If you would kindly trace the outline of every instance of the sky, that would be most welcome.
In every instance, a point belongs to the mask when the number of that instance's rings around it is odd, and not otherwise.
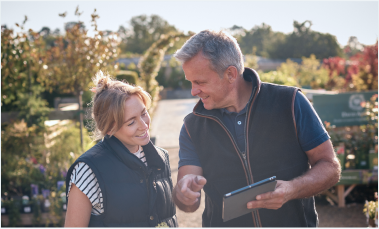
[[[128,27],[128,23],[132,17],[144,14],[148,15],[157,14],[181,31],[186,32],[190,31],[199,32],[205,29],[217,30],[224,29],[237,25],[249,30],[255,26],[265,24],[270,25],[273,31],[287,33],[293,32],[293,21],[303,22],[309,19],[312,23],[312,30],[334,35],[341,46],[346,45],[350,36],[356,36],[359,42],[368,45],[374,44],[378,38],[378,1],[254,1],[250,0],[240,1],[186,1],[182,0],[170,1],[61,1],[1,1],[1,24],[17,30],[15,23],[21,24],[26,14],[29,18],[24,28],[39,31],[42,27],[46,26],[53,30],[58,28],[62,31],[66,22],[79,20],[74,14],[77,5],[82,13],[80,20],[85,22],[86,27],[90,29],[90,14],[96,9],[100,17],[98,21],[98,30],[106,30],[117,31],[120,25]],[[57,14],[67,12],[67,16],[63,18]]]

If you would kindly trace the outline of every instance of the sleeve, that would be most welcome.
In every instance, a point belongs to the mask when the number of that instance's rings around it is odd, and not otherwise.
[[[179,141],[179,147],[180,145],[179,154],[179,163],[178,168],[185,165],[193,165],[201,167],[200,161],[196,153],[196,151],[191,139],[187,132],[184,123],[183,125],[180,132]]]
[[[329,139],[330,137],[327,132],[323,125],[321,120],[312,105],[302,92],[298,91],[295,98],[295,105],[294,109],[296,122],[297,131],[299,142],[301,146],[304,151],[308,151],[318,146]]]
[[[88,197],[92,204],[92,214],[96,215],[100,215],[104,212],[103,203],[103,199],[101,191],[97,180],[94,173],[86,163],[80,162],[74,167],[74,169],[71,174],[69,187],[67,197],[69,196],[70,190],[73,182],[79,189],[81,191]]]

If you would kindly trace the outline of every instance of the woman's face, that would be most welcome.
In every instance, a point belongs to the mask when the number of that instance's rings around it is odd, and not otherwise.
[[[113,135],[125,145],[131,153],[135,153],[138,149],[138,145],[145,145],[149,143],[150,138],[149,133],[150,117],[144,104],[141,98],[137,95],[133,95],[128,99],[126,100],[125,105],[125,114],[124,123],[120,129]]]

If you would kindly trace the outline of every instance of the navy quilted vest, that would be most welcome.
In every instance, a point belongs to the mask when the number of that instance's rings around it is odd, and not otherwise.
[[[103,197],[104,213],[98,216],[91,215],[89,226],[100,227],[154,227],[160,224],[166,225],[170,227],[177,227],[176,210],[174,203],[171,196],[172,188],[171,173],[167,151],[154,146],[151,142],[147,145],[143,147],[148,165],[148,167],[125,147],[117,138],[107,136],[101,141],[77,159],[68,171],[66,179],[66,193],[68,186],[72,171],[76,164],[80,162],[85,162],[94,172],[99,184]]]
[[[206,110],[200,100],[192,113],[185,118],[185,126],[195,146],[207,183],[204,187],[206,204],[203,216],[203,226],[220,227],[250,227],[254,226],[277,227],[306,227],[319,225],[313,197],[288,201],[279,210],[260,209],[224,223],[222,219],[222,198],[224,194],[269,177],[276,176],[278,180],[290,180],[303,174],[309,169],[308,159],[306,154],[301,148],[297,138],[293,106],[297,88],[260,82],[258,75],[254,70],[245,67],[244,78],[253,80],[253,91],[248,106],[245,125],[246,151],[242,152],[239,150],[235,140],[222,121],[220,112],[213,110]]]

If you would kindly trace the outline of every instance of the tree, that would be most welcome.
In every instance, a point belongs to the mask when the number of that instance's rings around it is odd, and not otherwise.
[[[370,46],[365,46],[362,52],[357,52],[347,60],[343,58],[337,57],[331,57],[323,60],[323,67],[329,70],[329,80],[326,85],[326,89],[330,89],[344,91],[355,91],[376,90],[378,86],[378,49],[377,44]],[[357,40],[355,39],[349,39],[356,44]]]
[[[242,52],[247,54],[252,52],[250,51],[255,47],[256,51],[256,55],[268,58],[273,56],[272,54],[278,45],[284,42],[285,38],[285,34],[278,32],[273,32],[271,26],[264,23],[261,24],[263,25],[254,27],[250,30],[242,30],[242,27],[235,26],[230,29],[235,36],[236,36]]]
[[[264,23],[259,26],[255,26],[251,29],[247,30],[242,27],[235,25],[227,30],[236,37],[237,40],[243,53],[251,53],[252,48],[256,47],[256,55],[273,59],[278,59],[299,58],[309,56],[313,54],[319,59],[343,55],[342,51],[335,37],[329,34],[324,34],[311,30],[312,22],[308,20],[301,23],[294,21],[293,24],[294,29],[293,33],[287,35],[280,32],[274,32],[270,26]]]
[[[362,52],[364,48],[364,45],[359,42],[356,36],[350,36],[346,46],[345,45],[343,50],[346,57],[348,59],[357,54],[358,53]]]
[[[59,36],[59,29],[57,29],[53,31],[48,27],[42,27],[40,31],[38,33],[42,38],[44,41],[46,45],[46,49],[49,49],[55,45],[55,41],[57,36]]]
[[[162,35],[172,32],[178,32],[176,28],[168,23],[166,20],[157,15],[146,16],[146,15],[134,16],[130,21],[130,27],[131,28],[127,29],[121,25],[118,31],[123,40],[121,45],[123,53],[126,52],[142,54],[155,42],[159,40]]]
[[[51,89],[56,86],[62,93],[72,93],[78,98],[80,111],[82,110],[82,94],[89,89],[91,83],[91,79],[100,69],[111,74],[119,67],[114,62],[119,54],[117,37],[117,33],[109,33],[97,30],[97,25],[96,21],[99,17],[95,9],[91,20],[95,33],[94,37],[87,36],[87,31],[81,21],[74,23],[66,23],[66,32],[64,36],[58,36],[55,42],[55,46],[50,48],[47,52],[47,63],[46,68],[40,78],[40,82]],[[82,130],[83,114],[80,112],[81,131]],[[80,16],[78,6],[74,15]]]
[[[353,87],[350,89],[360,91],[373,90],[378,90],[378,40],[375,45],[365,47],[363,53],[358,53],[350,58],[352,65],[349,69],[352,74],[351,76],[352,78]]]
[[[12,30],[3,28],[1,35],[1,80],[2,94],[1,101],[2,111],[19,111],[19,119],[24,119],[29,127],[36,125],[44,129],[44,122],[47,118],[49,112],[46,101],[40,97],[40,93],[44,90],[38,82],[38,78],[44,66],[45,55],[45,44],[41,36],[32,30],[27,33],[24,30],[24,26],[27,20],[27,16],[21,25],[17,24],[15,25],[22,28],[21,32],[14,35]]]
[[[288,35],[283,43],[279,43],[277,49],[271,53],[271,58],[285,59],[288,58],[299,58],[313,54],[319,59],[320,59],[338,56],[342,56],[342,50],[339,45],[337,41],[335,36],[329,34],[325,34],[314,31],[311,30],[312,22],[308,20],[302,23],[294,21],[293,26],[294,26],[294,30],[292,34]]]

